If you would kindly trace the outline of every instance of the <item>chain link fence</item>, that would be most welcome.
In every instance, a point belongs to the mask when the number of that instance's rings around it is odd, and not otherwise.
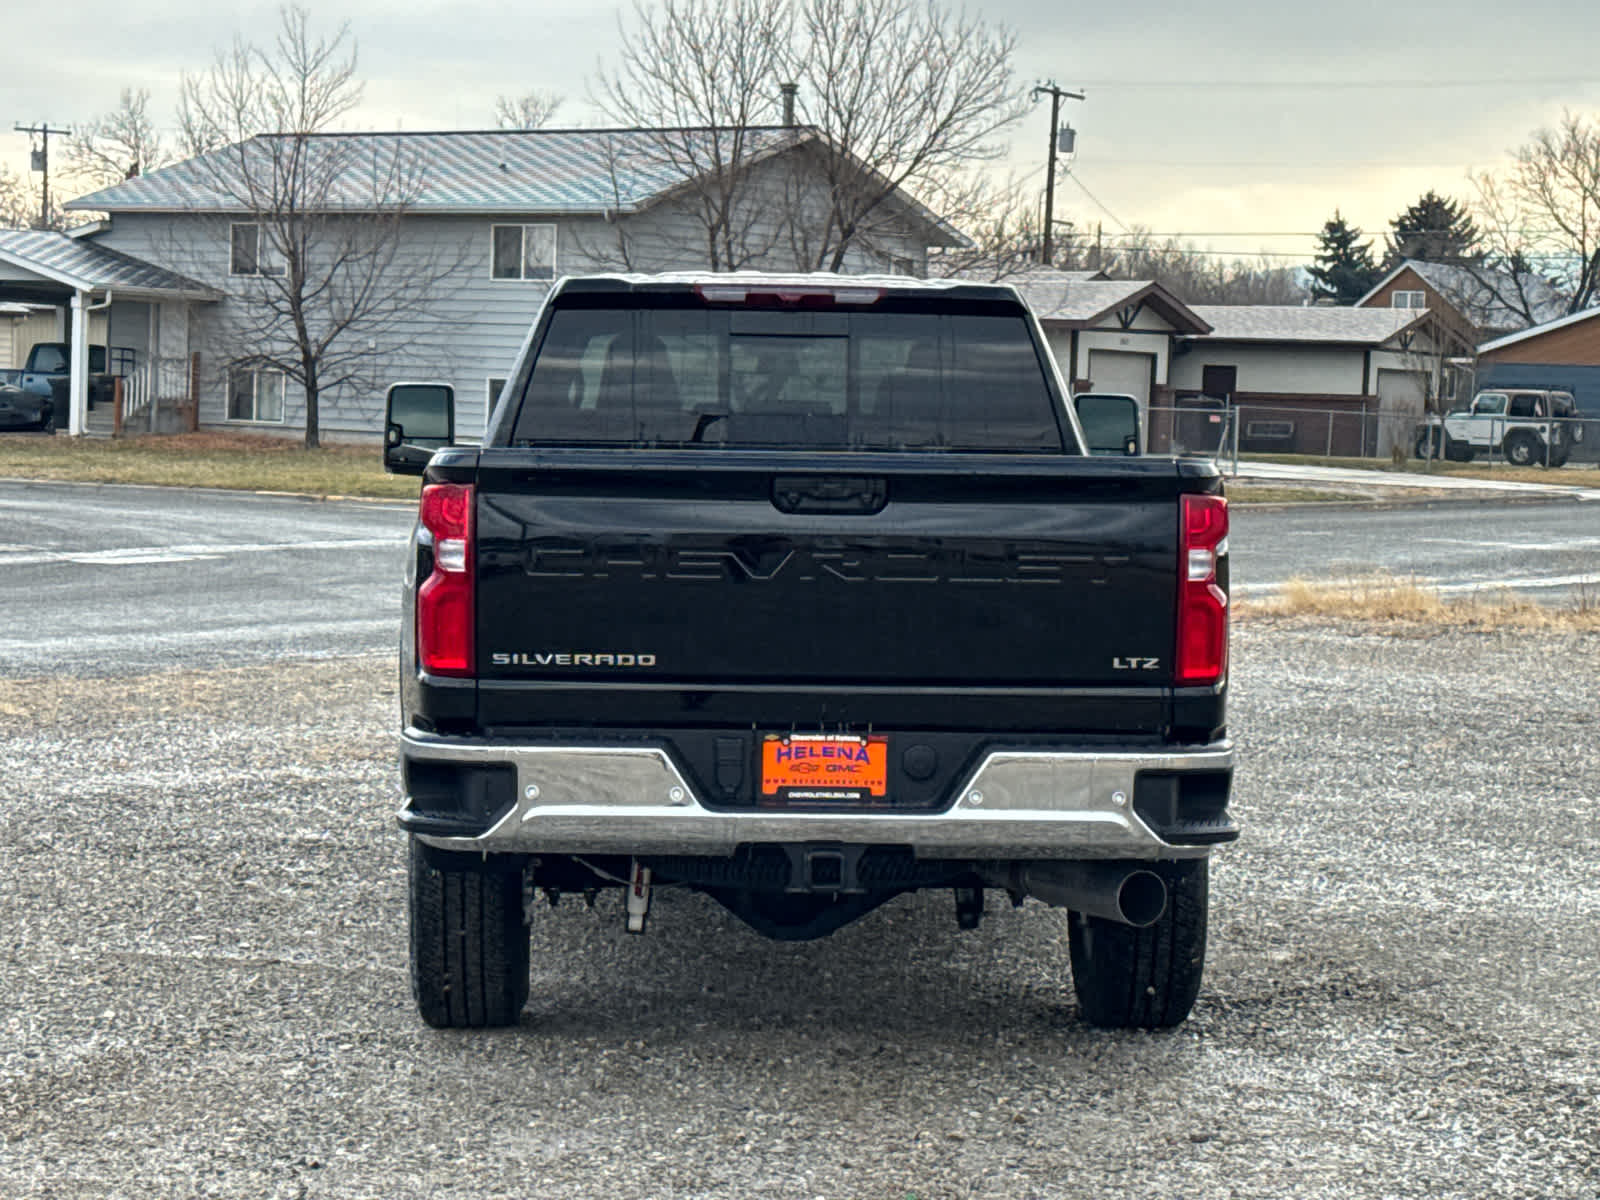
[[[1230,405],[1219,401],[1193,405],[1149,406],[1146,442],[1150,453],[1198,455],[1233,462],[1241,454],[1274,454],[1332,458],[1373,458],[1419,464],[1428,460],[1481,463],[1487,467],[1593,465],[1600,461],[1600,420],[1589,418],[1563,419],[1482,418],[1443,425],[1437,415],[1425,420],[1414,414],[1383,411],[1369,405],[1329,408],[1253,403]]]

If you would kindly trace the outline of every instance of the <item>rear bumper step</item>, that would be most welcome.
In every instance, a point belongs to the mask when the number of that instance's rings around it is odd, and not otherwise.
[[[1153,859],[1204,856],[1212,843],[1237,836],[1225,808],[1233,761],[1231,743],[1162,751],[1092,750],[996,750],[988,753],[954,793],[954,802],[943,812],[723,810],[706,806],[665,749],[653,746],[549,745],[432,736],[412,729],[402,736],[409,779],[452,765],[491,771],[505,780],[504,801],[481,813],[480,821],[442,821],[427,797],[412,794],[397,815],[403,828],[439,849],[490,853],[731,855],[741,845],[833,842],[908,847],[920,858]],[[1181,783],[1192,776],[1210,827],[1204,842],[1186,841],[1177,805],[1145,805],[1141,775],[1162,781],[1161,794],[1182,794]]]

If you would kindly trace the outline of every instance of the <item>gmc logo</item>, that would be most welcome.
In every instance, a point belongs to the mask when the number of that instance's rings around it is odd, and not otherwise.
[[[1128,556],[1101,556],[1048,552],[1017,552],[1001,559],[989,551],[951,546],[926,551],[909,547],[834,549],[779,546],[771,548],[706,549],[642,543],[625,546],[546,543],[529,548],[524,569],[530,577],[552,579],[614,579],[636,581],[772,582],[781,578],[801,583],[830,578],[847,582],[988,584],[1001,583],[1060,585],[1070,581],[1104,583],[1107,568],[1127,565]]]

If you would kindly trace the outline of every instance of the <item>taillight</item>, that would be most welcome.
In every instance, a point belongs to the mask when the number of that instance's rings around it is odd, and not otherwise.
[[[433,571],[417,592],[417,660],[424,671],[442,675],[469,676],[474,671],[474,585],[473,578],[474,490],[470,484],[428,484],[421,491],[420,524],[432,535]]]
[[[1181,511],[1179,606],[1177,637],[1177,682],[1181,684],[1211,684],[1223,679],[1227,670],[1228,598],[1218,581],[1218,568],[1227,553],[1228,519],[1227,502],[1223,497],[1208,495],[1183,495]]]

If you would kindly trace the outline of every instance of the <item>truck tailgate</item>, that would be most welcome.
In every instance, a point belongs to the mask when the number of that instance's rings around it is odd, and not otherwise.
[[[527,713],[527,687],[667,686],[673,689],[974,689],[1006,692],[1093,688],[1150,693],[1171,686],[1180,491],[1198,489],[1168,461],[1098,460],[1056,456],[825,455],[672,451],[492,450],[478,459],[476,652],[483,716],[492,723],[495,692],[520,693],[516,708]]]

